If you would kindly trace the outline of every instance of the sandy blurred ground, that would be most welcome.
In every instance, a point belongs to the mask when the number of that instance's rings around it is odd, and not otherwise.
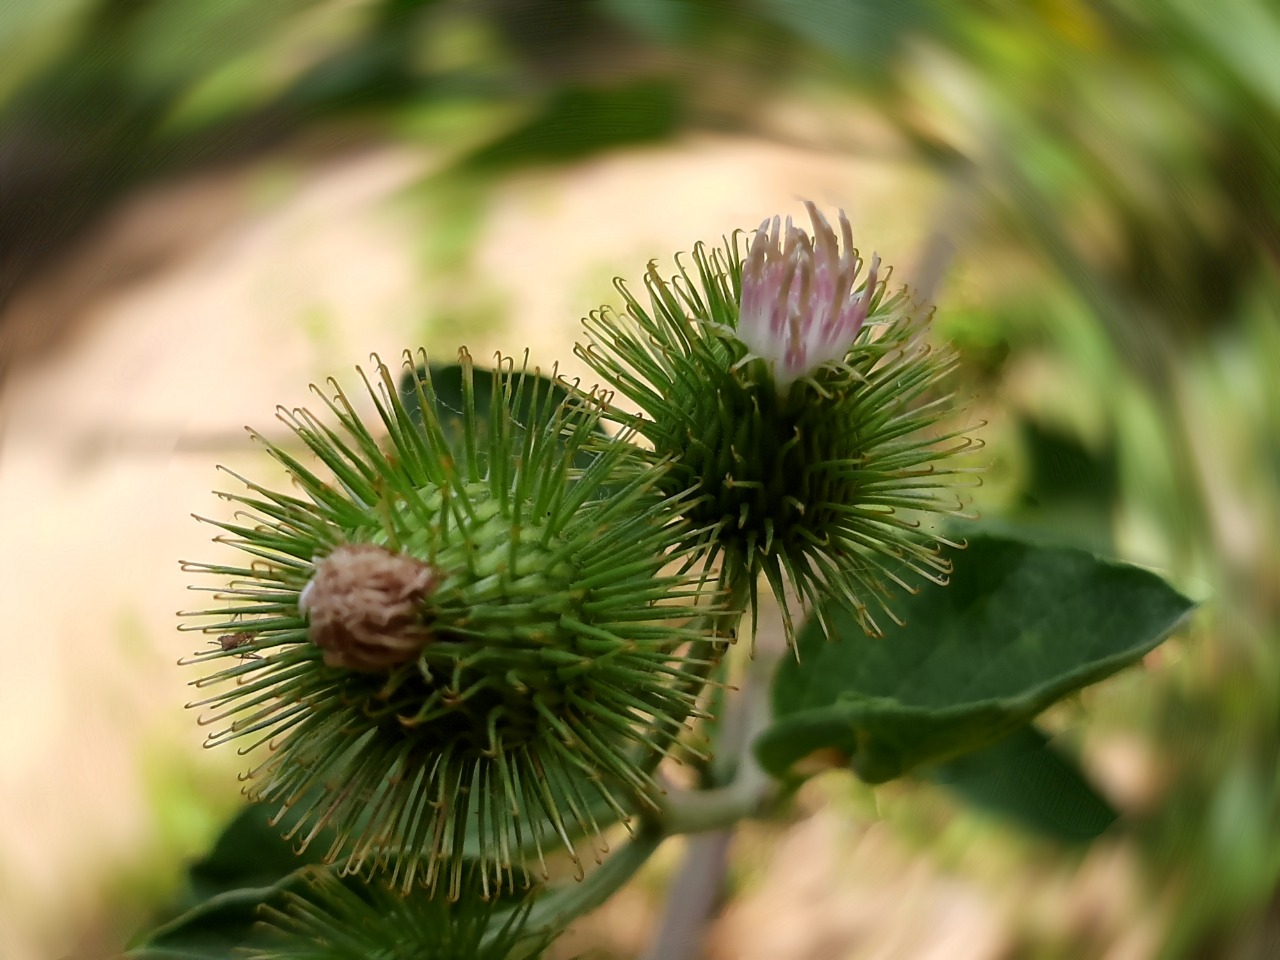
[[[200,853],[235,798],[237,759],[230,751],[204,752],[193,716],[183,709],[190,677],[173,663],[202,640],[177,634],[175,612],[199,603],[177,561],[218,557],[211,530],[190,515],[229,516],[210,488],[235,488],[215,463],[252,475],[268,469],[241,429],[249,423],[272,435],[274,405],[307,403],[307,383],[333,375],[353,385],[352,365],[424,344],[438,359],[451,357],[464,336],[477,359],[530,347],[533,361],[579,371],[570,352],[581,314],[614,297],[608,281],[617,273],[638,281],[649,258],[662,258],[778,211],[800,213],[798,197],[844,206],[887,261],[910,271],[931,214],[932,188],[894,166],[741,141],[698,139],[511,180],[499,188],[478,244],[474,274],[518,320],[505,329],[432,334],[427,318],[463,295],[457,277],[432,275],[421,263],[422,224],[405,193],[432,165],[431,156],[391,146],[352,150],[305,168],[275,161],[158,188],[127,203],[72,256],[14,302],[3,322],[10,350],[68,328],[40,357],[17,365],[0,398],[0,646],[0,958],[48,960],[82,944],[90,917],[107,940],[128,934],[137,917],[103,917],[104,890],[131,884],[143,896],[175,878],[182,857]],[[880,829],[853,835],[836,814],[818,809],[789,833],[720,925],[716,958],[999,957],[1003,948],[1001,907],[911,861]],[[574,940],[580,950],[592,938],[590,922]]]

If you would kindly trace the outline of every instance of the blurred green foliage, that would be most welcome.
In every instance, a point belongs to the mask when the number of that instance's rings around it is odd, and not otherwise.
[[[1280,934],[1280,442],[1280,10],[1265,0],[999,0],[881,4],[865,0],[370,0],[360,3],[313,0],[65,0],[0,8],[0,304],[122,194],[152,179],[269,150],[306,131],[340,124],[369,138],[410,137],[435,143],[452,159],[424,190],[449,227],[428,239],[438,263],[463,271],[491,186],[523,166],[559,164],[704,128],[749,137],[779,137],[762,106],[818,90],[873,112],[897,133],[900,162],[927,166],[949,189],[937,218],[938,250],[954,247],[966,290],[942,295],[939,325],[962,349],[967,386],[993,415],[992,449],[1017,451],[1017,481],[994,479],[982,508],[990,515],[1163,569],[1197,598],[1210,597],[1189,642],[1152,674],[1132,711],[1101,722],[1142,733],[1175,774],[1159,807],[1127,822],[1148,866],[1153,901],[1173,898],[1167,957],[1260,958]],[[833,128],[815,149],[849,150],[851,131]],[[1009,389],[1030,377],[1034,391]]]

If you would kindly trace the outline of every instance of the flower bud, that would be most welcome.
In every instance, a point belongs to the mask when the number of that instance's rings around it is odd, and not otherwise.
[[[650,442],[653,461],[669,465],[662,482],[668,491],[689,490],[682,515],[699,534],[699,555],[733,591],[750,590],[752,610],[761,575],[779,602],[788,639],[795,637],[794,596],[824,622],[828,600],[844,604],[870,635],[881,633],[880,615],[896,620],[890,602],[898,589],[916,592],[920,580],[945,583],[950,567],[941,550],[949,542],[930,532],[930,518],[964,511],[952,489],[975,471],[957,456],[976,444],[963,430],[944,425],[955,411],[945,380],[954,360],[927,341],[928,311],[904,291],[889,295],[876,258],[860,284],[861,258],[851,245],[852,229],[840,213],[841,238],[810,203],[813,237],[792,224],[768,219],[756,232],[744,257],[739,233],[714,252],[695,245],[692,270],[678,261],[679,275],[667,282],[652,263],[644,279],[650,303],[643,306],[620,280],[616,285],[627,306],[622,316],[605,307],[584,321],[589,339],[577,352],[605,382],[641,409],[639,418],[617,410],[611,414]]]
[[[842,250],[831,227],[813,203],[805,202],[814,230],[812,238],[786,218],[785,234],[780,236],[780,217],[763,221],[751,243],[750,254],[742,266],[741,305],[736,334],[746,347],[767,364],[780,392],[786,393],[797,379],[813,374],[823,366],[840,361],[849,353],[868,315],[877,284],[879,258],[874,256],[866,279],[860,288],[855,284],[863,262],[852,247],[852,227],[842,210],[839,217],[843,240]]]

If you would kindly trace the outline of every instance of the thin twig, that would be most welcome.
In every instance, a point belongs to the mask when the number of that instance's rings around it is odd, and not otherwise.
[[[733,827],[689,837],[685,859],[670,889],[660,928],[646,955],[646,960],[690,960],[702,954],[702,942],[708,921],[718,909],[728,865],[728,853],[734,833]]]
[[[781,652],[768,649],[759,637],[756,656],[749,668],[738,697],[728,706],[721,734],[722,755],[730,755],[737,761],[721,774],[733,778],[729,785],[682,794],[672,790],[665,805],[664,827],[668,833],[699,829],[703,817],[707,825],[731,823],[759,811],[768,793],[770,781],[753,756],[751,744],[769,722],[769,682]],[[693,960],[700,955],[705,929],[720,903],[734,828],[730,826],[689,837],[685,860],[670,890],[659,930],[646,955],[646,960]]]

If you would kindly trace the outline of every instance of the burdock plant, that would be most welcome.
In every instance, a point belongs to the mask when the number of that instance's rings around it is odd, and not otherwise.
[[[130,956],[171,957],[232,904],[263,904],[268,933],[245,932],[241,945],[263,956],[528,956],[624,884],[667,837],[766,815],[810,770],[847,765],[870,783],[927,770],[934,781],[988,784],[979,793],[1028,824],[1075,839],[1096,837],[1115,818],[1068,758],[1053,752],[1031,722],[1048,704],[1136,660],[1165,636],[1191,606],[1153,575],[1073,551],[975,533],[967,546],[938,524],[966,514],[957,491],[972,477],[974,441],[947,382],[955,357],[931,339],[931,308],[888,284],[889,270],[857,253],[845,214],[832,224],[810,203],[811,231],[775,217],[711,250],[700,244],[670,279],[650,264],[644,305],[619,281],[624,310],[593,313],[578,351],[606,386],[590,389],[502,361],[493,369],[407,360],[399,376],[377,362],[357,404],[331,380],[318,411],[280,411],[292,438],[261,441],[290,479],[282,491],[241,477],[234,516],[214,519],[239,561],[190,565],[214,597],[188,624],[217,638],[193,658],[210,745],[236,742],[248,757],[247,794],[272,807],[294,849],[321,848],[326,863],[221,894],[167,924]],[[781,607],[792,658],[763,641],[751,665],[733,660],[740,618],[763,604],[762,582]],[[715,897],[679,895],[671,904],[672,930],[688,929],[687,912]],[[686,956],[688,938],[659,938],[661,960]],[[692,770],[676,790],[663,765],[680,756]],[[280,842],[269,832],[241,857],[251,864]]]

